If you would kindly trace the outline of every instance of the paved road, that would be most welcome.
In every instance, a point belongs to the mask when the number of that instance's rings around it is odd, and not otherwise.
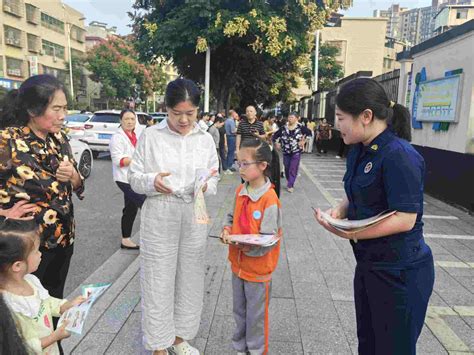
[[[293,194],[283,193],[284,236],[278,268],[274,275],[270,315],[270,354],[356,354],[357,345],[352,287],[352,281],[355,263],[349,243],[328,233],[317,224],[312,214],[311,206],[326,208],[342,196],[342,177],[345,163],[332,157],[318,157],[314,155],[303,155],[302,170]],[[436,261],[436,283],[424,329],[418,344],[418,354],[474,354],[474,217],[426,195],[425,214],[425,232]],[[74,354],[149,354],[141,346],[138,264],[136,259],[98,302],[88,319],[83,338],[72,338],[65,342],[66,348]],[[206,259],[205,301],[199,333],[192,343],[206,355],[235,354],[230,348],[231,335],[234,327],[231,296],[231,275],[226,258],[226,248],[213,238],[208,240]],[[218,188],[218,195],[209,199],[208,206],[214,222],[210,229],[213,234],[219,231],[222,219],[231,204],[232,197],[239,180],[237,176],[224,176]],[[111,213],[110,224],[114,227]],[[105,232],[108,227],[101,226]]]
[[[65,289],[65,295],[67,295],[83,282],[86,278],[105,262],[120,246],[121,233],[120,228],[121,213],[123,206],[123,195],[114,182],[112,178],[111,162],[109,157],[95,159],[92,174],[86,181],[85,199],[81,201],[74,197],[74,204],[76,220],[77,234],[74,253]],[[137,222],[134,231],[138,230]]]

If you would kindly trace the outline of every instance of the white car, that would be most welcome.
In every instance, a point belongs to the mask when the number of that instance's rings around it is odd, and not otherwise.
[[[116,110],[104,110],[95,112],[91,119],[84,125],[84,136],[79,140],[82,142],[87,143],[92,151],[94,159],[96,158],[100,152],[109,152],[109,143],[112,135],[116,133],[120,125],[120,111]],[[136,112],[138,122],[135,131],[138,138],[146,127],[146,120],[150,117],[148,114],[141,112]]]
[[[68,135],[72,138],[78,138],[84,136],[85,124],[91,119],[92,115],[93,114],[70,114],[72,115],[67,115],[65,119],[65,127],[68,128]]]
[[[90,149],[88,145],[82,142],[77,139],[71,138],[69,141],[75,161],[77,162],[79,171],[84,178],[88,178],[91,173],[93,165],[93,153],[91,149]]]

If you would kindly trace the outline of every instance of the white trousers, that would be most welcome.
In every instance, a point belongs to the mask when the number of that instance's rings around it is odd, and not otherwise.
[[[152,351],[166,349],[173,344],[176,336],[188,340],[193,339],[198,332],[203,304],[204,280],[204,254],[206,245],[207,225],[198,224],[194,223],[193,203],[186,203],[173,195],[152,197],[147,198],[141,212],[140,243],[140,267],[142,318],[143,340],[145,348]]]

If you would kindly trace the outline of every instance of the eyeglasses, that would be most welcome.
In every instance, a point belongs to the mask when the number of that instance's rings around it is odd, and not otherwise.
[[[241,162],[237,161],[236,164],[240,169],[246,169],[251,165],[261,163],[261,161],[245,162]]]

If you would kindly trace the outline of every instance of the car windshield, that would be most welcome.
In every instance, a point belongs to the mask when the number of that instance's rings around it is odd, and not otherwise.
[[[65,120],[68,122],[77,122],[81,123],[86,122],[89,118],[89,116],[88,115],[78,114],[76,115],[71,115],[67,116]]]
[[[96,122],[111,123],[115,123],[119,124],[120,122],[120,118],[119,114],[100,113],[97,113],[91,118],[91,122]]]

